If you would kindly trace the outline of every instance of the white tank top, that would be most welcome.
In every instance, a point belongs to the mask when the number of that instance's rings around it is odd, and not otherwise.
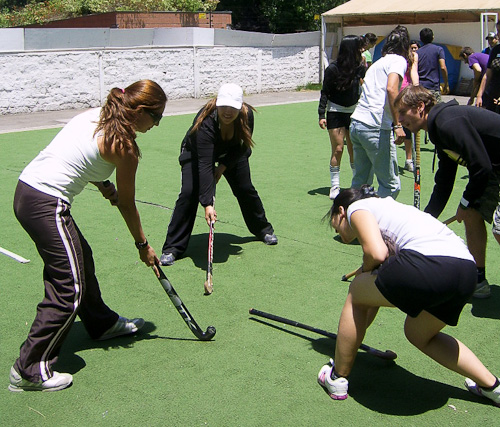
[[[115,169],[115,165],[104,160],[100,155],[97,143],[98,135],[94,135],[100,112],[100,108],[87,111],[75,117],[61,130],[47,147],[32,161],[26,167],[20,175],[19,180],[42,192],[62,199],[71,204],[75,196],[81,192],[89,181],[102,181],[107,179]]]

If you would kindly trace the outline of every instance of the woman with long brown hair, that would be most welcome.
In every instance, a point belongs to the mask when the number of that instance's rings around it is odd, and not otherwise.
[[[167,101],[165,93],[157,83],[149,80],[140,80],[123,89],[115,88],[111,90],[103,107],[87,111],[73,118],[21,173],[14,197],[14,211],[17,218],[34,242],[44,263],[43,277],[46,295],[37,308],[37,314],[26,340],[21,346],[20,355],[11,369],[9,391],[58,391],[72,384],[72,375],[53,371],[51,366],[56,362],[62,343],[78,314],[92,339],[103,340],[137,332],[145,323],[142,318],[128,319],[120,316],[103,302],[95,272],[91,248],[81,233],[70,212],[72,201],[90,181],[110,203],[118,207],[134,239],[141,260],[148,266],[155,266],[159,261],[153,249],[148,244],[135,203],[135,176],[141,152],[135,140],[137,132],[144,133],[159,123]],[[116,186],[106,179],[116,170]]]
[[[209,225],[216,220],[216,212],[214,208],[215,186],[223,174],[237,199],[246,224],[251,233],[268,245],[274,245],[278,243],[272,226],[268,221],[260,198],[251,181],[248,157],[254,144],[252,137],[254,125],[253,107],[243,101],[243,92],[241,87],[230,82],[219,89],[217,97],[209,101],[198,113],[182,142],[179,160],[181,167],[182,181],[180,193],[169,224],[161,258],[161,265],[172,265],[177,258],[185,252],[191,235],[199,202],[204,207],[206,220]]]

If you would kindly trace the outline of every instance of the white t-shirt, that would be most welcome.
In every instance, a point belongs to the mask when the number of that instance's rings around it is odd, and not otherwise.
[[[47,147],[39,153],[37,157],[29,163],[20,175],[19,180],[42,192],[62,199],[71,204],[74,197],[81,192],[88,182],[93,181],[97,182],[106,180],[115,169],[115,165],[105,161],[100,155],[97,143],[98,135],[94,136],[100,112],[100,108],[87,111],[75,117],[61,130]]]
[[[389,74],[394,73],[398,74],[402,80],[407,68],[407,62],[402,56],[394,54],[388,54],[373,63],[368,69],[365,76],[361,95],[355,110],[351,118],[367,125],[387,130],[391,128],[393,119],[387,99],[387,86]]]
[[[378,223],[383,238],[391,253],[396,253],[400,250],[404,249],[416,251],[426,256],[445,256],[474,261],[474,260],[463,240],[437,219],[411,206],[400,203],[389,197],[385,198],[377,198],[373,197],[354,202],[348,207],[347,216],[350,225],[352,213],[358,210],[365,210],[371,212]]]

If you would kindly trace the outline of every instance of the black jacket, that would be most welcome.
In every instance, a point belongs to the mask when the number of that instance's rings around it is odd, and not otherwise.
[[[338,105],[349,107],[356,104],[360,95],[360,79],[364,77],[366,69],[365,65],[360,65],[356,71],[356,76],[348,89],[341,91],[337,89],[337,80],[340,72],[335,61],[326,68],[323,82],[318,110],[319,119],[325,118],[325,113],[328,100]]]
[[[191,133],[192,127],[203,110],[203,107],[197,114],[193,122],[193,124],[187,132],[181,144],[181,152],[179,157],[179,161],[181,165],[188,161],[197,162],[199,182],[199,198],[200,204],[204,207],[213,204],[213,198],[215,194],[215,181],[214,174],[216,162],[224,164],[228,170],[233,167],[238,161],[242,155],[251,156],[251,149],[246,147],[235,135],[230,141],[224,141],[221,136],[217,114],[217,109],[204,119],[201,125],[195,133]],[[252,109],[248,106],[248,121],[251,132],[253,133],[254,125],[254,117]]]
[[[483,194],[487,183],[493,172],[500,172],[500,115],[487,110],[471,106],[461,106],[455,99],[446,103],[442,103],[433,107],[428,114],[427,123],[430,140],[435,144],[439,160],[438,169],[435,176],[435,185],[429,203],[424,210],[435,217],[440,215],[448,201],[454,185],[458,163],[468,168],[469,180],[462,197],[467,201],[471,207],[477,206],[477,201]]]

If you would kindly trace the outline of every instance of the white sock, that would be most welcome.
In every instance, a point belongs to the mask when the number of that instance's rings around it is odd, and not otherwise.
[[[340,167],[336,166],[336,167],[330,165],[331,186],[332,188],[336,187],[340,187]]]

